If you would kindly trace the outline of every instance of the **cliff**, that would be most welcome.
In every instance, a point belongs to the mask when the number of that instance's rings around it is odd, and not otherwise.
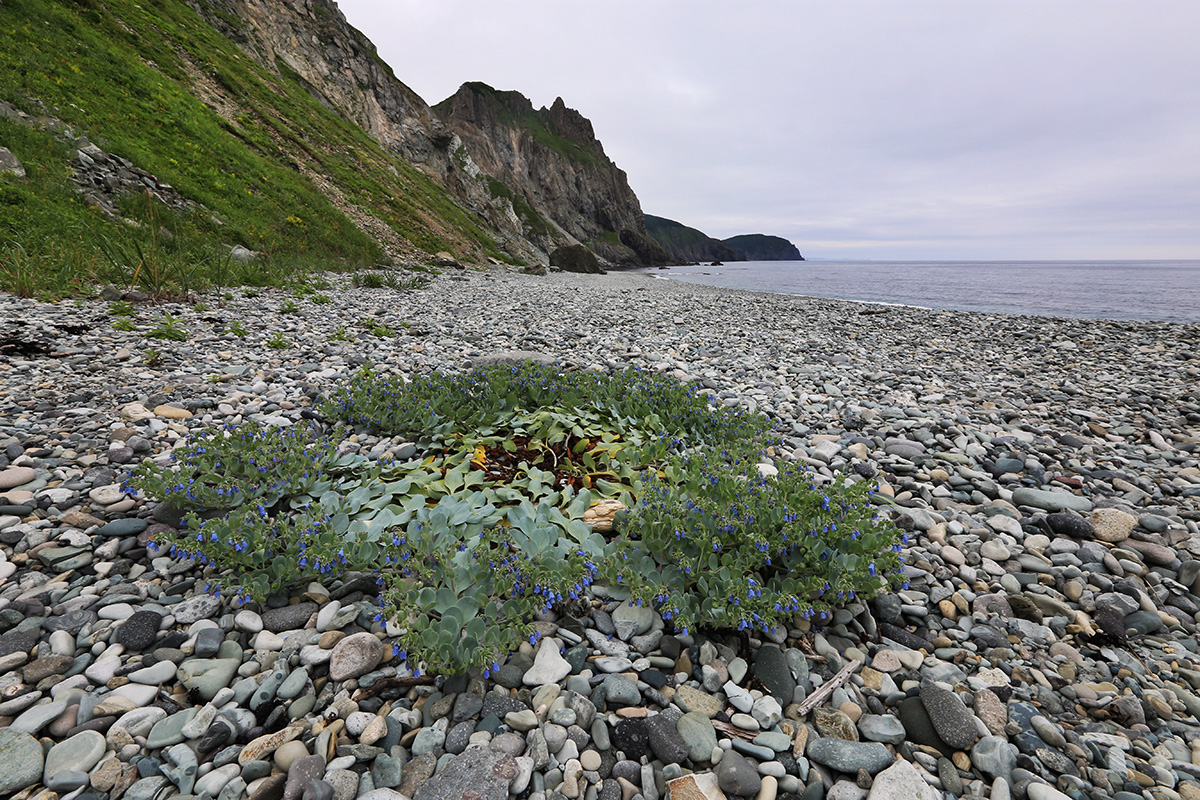
[[[517,91],[499,91],[482,83],[466,83],[454,94],[433,108],[449,129],[461,139],[470,158],[490,178],[489,186],[493,196],[510,198],[524,224],[523,234],[543,249],[566,244],[583,243],[603,259],[618,266],[666,264],[673,259],[648,235],[639,202],[622,170],[607,157],[590,121],[558,99],[548,108],[535,109],[529,99]]]
[[[438,181],[467,209],[482,218],[514,256],[544,262],[544,253],[524,239],[522,225],[507,202],[498,201],[454,133],[438,119],[426,102],[395,76],[391,68],[378,56],[374,45],[359,31],[348,24],[334,0],[186,0],[204,19],[267,69],[279,63],[294,71],[318,100],[362,128],[373,139]]]
[[[733,261],[746,260],[745,256],[726,243],[708,236],[700,231],[672,220],[646,214],[645,223],[650,236],[664,248],[677,262],[714,261]]]
[[[152,3],[112,0],[65,4],[44,0],[2,0],[0,26],[7,39],[0,51],[0,97],[10,111],[0,114],[0,143],[34,169],[14,192],[20,202],[0,203],[0,230],[24,249],[55,253],[53,232],[67,220],[83,229],[77,262],[95,262],[94,245],[116,235],[105,226],[130,215],[129,204],[109,190],[146,184],[160,200],[168,186],[177,198],[171,207],[201,209],[180,228],[192,228],[198,251],[240,245],[284,259],[360,266],[376,263],[415,264],[442,250],[468,262],[547,263],[549,254],[523,236],[523,225],[508,199],[497,198],[461,143],[419,96],[397,79],[364,36],[347,23],[332,0],[158,0]],[[96,183],[95,152],[135,179]],[[74,186],[90,187],[82,196],[95,212],[73,198]]]
[[[789,241],[781,237],[762,234],[746,234],[728,238],[722,241],[737,251],[743,256],[742,260],[757,261],[800,261],[804,259],[797,247]]]

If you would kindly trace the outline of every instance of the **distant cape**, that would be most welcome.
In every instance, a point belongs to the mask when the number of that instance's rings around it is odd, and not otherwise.
[[[744,260],[755,261],[801,261],[805,260],[796,246],[788,240],[781,237],[763,234],[744,234],[724,239],[723,242],[742,254]]]

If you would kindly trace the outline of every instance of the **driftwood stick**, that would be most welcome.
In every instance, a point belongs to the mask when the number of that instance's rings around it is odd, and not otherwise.
[[[748,741],[753,740],[759,733],[743,730],[729,723],[723,722],[719,720],[712,720],[713,727],[718,731],[728,736],[735,737]]]
[[[863,663],[853,659],[849,659],[836,675],[816,690],[799,705],[798,714],[804,716],[823,703],[833,692],[837,688],[847,681],[853,673]]]

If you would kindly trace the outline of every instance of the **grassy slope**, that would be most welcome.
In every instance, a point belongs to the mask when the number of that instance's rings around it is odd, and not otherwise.
[[[419,248],[504,255],[482,226],[429,177],[386,152],[363,131],[320,104],[283,64],[273,74],[248,58],[179,0],[86,0],[68,5],[41,0],[6,0],[0,11],[0,97],[30,113],[53,114],[112,153],[123,156],[216,213],[223,224],[195,220],[189,229],[196,237],[309,260],[332,260],[351,266],[368,264],[382,256],[378,245],[365,235],[294,165],[300,161],[310,172],[326,176],[355,206],[376,216]],[[32,169],[29,180],[0,183],[0,251],[16,243],[28,252],[40,252],[61,219],[74,225],[81,263],[107,226],[72,195],[66,182],[70,150],[56,145],[46,135],[21,133],[13,123],[0,123],[0,140]],[[198,99],[192,84],[197,70],[234,102],[225,119]]]
[[[644,218],[648,233],[660,244],[669,251],[681,246],[696,246],[703,245],[710,241],[710,237],[698,230],[669,219],[646,214]]]

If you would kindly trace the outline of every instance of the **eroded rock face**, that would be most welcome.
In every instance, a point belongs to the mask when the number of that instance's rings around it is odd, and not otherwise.
[[[647,233],[639,201],[629,184],[625,173],[608,158],[589,120],[559,98],[548,108],[535,109],[529,99],[515,91],[498,91],[482,83],[466,83],[452,96],[433,109],[460,139],[473,160],[486,174],[503,183],[514,195],[524,199],[539,215],[553,224],[544,230],[529,232],[536,243],[548,250],[560,245],[582,242],[611,264],[668,264],[672,259]]]
[[[333,0],[303,0],[297,3],[280,0],[216,0],[204,3],[188,3],[210,24],[260,63],[274,72],[279,60],[297,73],[320,99],[366,130],[376,140],[444,185],[462,204],[485,219],[511,254],[535,263],[545,263],[545,252],[529,242],[509,202],[497,202],[480,176],[480,170],[452,128],[442,123],[423,99],[394,76],[365,35],[351,26]],[[239,20],[239,27],[233,28],[227,20]]]

